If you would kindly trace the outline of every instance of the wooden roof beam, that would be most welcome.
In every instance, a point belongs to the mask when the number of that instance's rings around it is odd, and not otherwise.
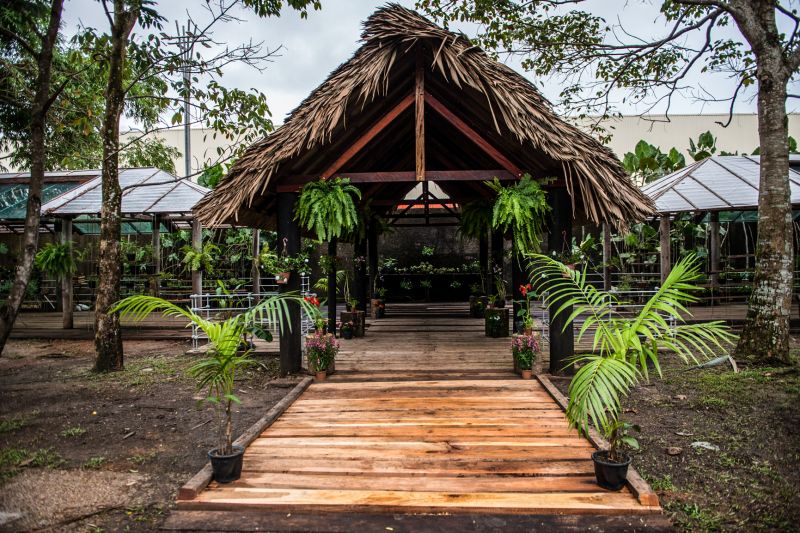
[[[518,167],[476,131],[465,122],[448,109],[446,105],[426,91],[425,96],[425,100],[427,104],[449,122],[457,129],[491,157],[506,170],[517,178],[522,176],[522,170]]]
[[[412,92],[404,98],[393,108],[382,117],[365,133],[360,137],[321,174],[322,179],[326,179],[331,177],[336,173],[345,165],[379,133],[385,129],[390,124],[415,101],[415,96]]]
[[[515,175],[505,169],[497,169],[493,170],[426,170],[426,176],[428,181],[482,181],[491,180],[496,177],[502,181],[508,181],[516,179]],[[403,182],[416,182],[416,175],[414,171],[379,172],[373,172],[344,173],[343,177],[350,179],[351,183],[380,183]],[[304,184],[317,178],[312,175],[298,175],[294,176],[287,176],[276,188],[276,192],[295,192]]]
[[[424,118],[425,104],[425,79],[421,45],[417,42],[416,49],[415,90],[415,159],[416,181],[426,181],[425,168],[426,164],[425,143],[425,122]]]

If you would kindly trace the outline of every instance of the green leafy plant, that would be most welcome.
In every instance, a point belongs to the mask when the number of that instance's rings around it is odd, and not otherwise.
[[[186,271],[199,271],[211,275],[214,271],[216,258],[219,254],[219,247],[213,243],[209,242],[204,242],[199,250],[189,245],[183,246],[182,251],[184,255],[182,262]]]
[[[306,229],[315,234],[319,241],[330,241],[356,229],[359,222],[359,216],[356,206],[355,199],[361,200],[361,191],[356,187],[350,184],[350,179],[337,178],[331,179],[322,179],[304,185],[298,200],[295,213],[295,217]]]
[[[427,246],[427,245],[422,247],[420,252],[422,256],[427,257],[431,257],[435,255],[435,246]]]
[[[259,255],[259,260],[265,271],[270,273],[291,272],[305,272],[308,268],[308,258],[307,254],[301,252],[294,256],[283,253],[279,254],[274,251],[264,248]]]
[[[142,295],[131,296],[116,303],[111,312],[119,313],[121,318],[129,316],[138,322],[155,312],[160,312],[165,317],[184,317],[201,329],[208,338],[210,345],[204,356],[197,360],[187,372],[196,380],[198,389],[207,391],[206,401],[215,406],[218,440],[216,451],[224,455],[232,454],[232,404],[241,402],[234,394],[235,379],[239,372],[255,364],[248,349],[240,353],[242,339],[245,335],[256,331],[262,323],[276,324],[281,328],[291,328],[289,317],[289,302],[297,302],[310,316],[315,312],[311,305],[295,293],[286,293],[268,297],[244,313],[234,315],[220,322],[209,320],[189,310],[157,297]]]
[[[400,282],[399,287],[406,291],[410,291],[413,287],[413,286],[411,281],[407,279],[404,279]]]
[[[529,174],[525,174],[520,180],[505,187],[496,177],[493,181],[483,182],[497,194],[492,211],[492,228],[506,232],[512,229],[515,246],[520,254],[538,252],[540,248],[540,237],[546,216],[550,209],[547,203],[544,190]]]
[[[135,240],[126,239],[120,241],[120,253],[124,268],[126,273],[135,273],[144,270],[151,261],[152,257],[152,248],[139,245]]]
[[[315,372],[324,371],[330,368],[334,361],[339,349],[339,345],[332,335],[314,335],[306,338],[306,352],[311,369]],[[345,329],[344,324],[341,329]],[[352,328],[352,324],[348,327]]]
[[[545,304],[555,306],[555,314],[570,313],[566,321],[567,325],[580,315],[585,318],[578,334],[577,342],[593,330],[592,353],[576,356],[572,362],[580,366],[569,386],[569,401],[566,415],[570,425],[585,433],[591,422],[609,437],[621,415],[621,400],[641,378],[649,379],[648,362],[661,376],[658,355],[660,349],[672,350],[685,362],[696,362],[698,358],[708,359],[736,339],[722,320],[700,323],[686,323],[686,317],[691,315],[685,305],[699,299],[691,293],[699,288],[691,283],[701,276],[699,263],[693,255],[679,261],[657,292],[646,302],[636,316],[621,316],[616,311],[619,301],[615,294],[597,289],[588,282],[585,270],[574,270],[545,255],[533,254],[531,258],[534,290],[545,295]]]
[[[637,184],[648,183],[665,175],[686,166],[685,157],[674,147],[667,153],[663,153],[660,149],[644,140],[640,140],[635,147],[634,152],[627,152],[623,158],[623,166]]]
[[[77,268],[76,256],[72,253],[70,244],[54,243],[48,243],[41,248],[37,253],[35,257],[35,264],[42,272],[59,278],[70,275],[76,272]]]
[[[630,430],[640,431],[640,426],[629,423],[623,420],[618,419],[611,422],[605,430],[604,434],[609,444],[609,452],[608,459],[612,462],[623,462],[624,458],[619,452],[627,448],[637,450],[640,448],[638,441],[630,435]]]
[[[487,200],[477,200],[464,204],[461,209],[458,232],[463,237],[476,240],[483,238],[492,227],[492,203]]]

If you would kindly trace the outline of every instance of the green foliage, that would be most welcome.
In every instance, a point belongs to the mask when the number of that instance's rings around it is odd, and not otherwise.
[[[696,162],[710,157],[715,154],[717,150],[716,145],[716,139],[709,130],[700,134],[696,143],[691,139],[689,139],[689,153]]]
[[[139,245],[135,240],[129,239],[124,239],[120,241],[120,252],[124,270],[128,274],[137,274],[145,270],[152,261],[152,248],[148,246]]]
[[[134,143],[129,147],[122,151],[120,155],[120,167],[153,167],[176,175],[176,170],[174,161],[182,155],[176,148],[166,145],[163,139],[154,138],[144,139]]]
[[[634,425],[619,419],[610,422],[604,429],[604,435],[609,444],[609,455],[608,459],[613,462],[623,462],[623,458],[618,453],[626,448],[635,450],[639,450],[639,444],[637,440],[630,435],[631,429],[638,432],[642,429],[637,425]]]
[[[663,153],[659,148],[648,143],[644,140],[640,140],[637,144],[634,151],[625,154],[623,160],[623,166],[638,185],[650,182],[676,170],[686,167],[685,157],[674,147],[667,153]]]
[[[9,419],[0,419],[0,434],[13,432],[27,425],[28,421],[24,418],[17,416]]]
[[[338,238],[347,233],[355,231],[359,222],[359,216],[356,206],[356,199],[361,200],[361,191],[356,187],[350,184],[350,180],[338,178],[314,181],[303,186],[296,208],[295,219],[308,230],[316,235],[318,241],[329,241],[333,238]]]
[[[73,426],[65,429],[61,431],[60,435],[63,437],[78,437],[83,435],[88,431],[80,426]]]
[[[1,243],[0,241],[0,255],[4,255],[7,254],[9,250],[8,246],[4,243]]]
[[[296,302],[312,316],[315,312],[313,306],[294,293],[284,293],[267,298],[244,313],[232,316],[221,322],[209,320],[177,305],[157,297],[139,295],[125,298],[112,308],[111,313],[119,313],[121,318],[129,316],[138,322],[153,313],[160,312],[165,317],[183,317],[200,328],[209,340],[210,348],[188,371],[196,381],[198,390],[207,390],[206,400],[220,410],[217,450],[223,453],[232,453],[232,403],[241,403],[233,392],[237,372],[254,364],[249,351],[239,352],[244,335],[253,331],[253,327],[263,323],[276,324],[281,328],[291,328],[289,317],[289,302]]]
[[[686,363],[710,358],[736,339],[724,322],[685,323],[689,312],[685,305],[699,300],[691,293],[699,289],[691,283],[701,276],[700,267],[695,257],[690,255],[678,262],[657,292],[646,302],[635,316],[620,316],[615,309],[621,303],[613,293],[599,290],[588,282],[586,272],[572,269],[544,255],[531,255],[531,266],[534,270],[533,284],[536,291],[545,295],[545,303],[556,307],[554,314],[568,313],[566,325],[580,316],[586,317],[578,332],[577,343],[593,331],[592,353],[576,356],[573,362],[581,366],[570,383],[567,417],[571,426],[586,432],[590,422],[608,434],[621,416],[621,400],[640,379],[649,379],[649,362],[660,376],[659,350],[671,350]]]
[[[193,246],[187,245],[183,246],[182,251],[184,255],[182,261],[185,271],[199,271],[208,274],[214,273],[215,260],[219,253],[219,248],[216,244],[209,242],[204,242],[199,250],[195,249]]]
[[[308,256],[304,253],[300,253],[294,256],[286,254],[285,251],[279,254],[264,247],[259,256],[259,260],[263,268],[266,272],[274,274],[284,272],[305,272],[308,268]]]
[[[492,227],[492,204],[485,200],[477,200],[461,206],[461,211],[458,230],[460,235],[466,238],[478,240],[485,236]]]
[[[76,272],[77,268],[77,264],[74,256],[71,250],[71,244],[51,243],[46,243],[37,253],[35,257],[35,265],[43,272],[58,278],[70,275]]]
[[[484,182],[497,194],[492,211],[492,228],[506,232],[513,229],[514,242],[519,254],[538,252],[540,248],[540,236],[549,207],[546,200],[544,191],[537,182],[533,180],[529,174],[525,174],[520,180],[505,187],[496,177],[493,181]]]

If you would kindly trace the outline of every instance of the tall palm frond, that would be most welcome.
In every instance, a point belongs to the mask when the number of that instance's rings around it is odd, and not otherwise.
[[[614,294],[597,289],[588,282],[585,270],[574,270],[545,255],[531,253],[530,260],[534,275],[532,283],[556,315],[568,312],[567,325],[582,315],[584,321],[578,333],[578,342],[593,329],[592,354],[577,356],[572,362],[581,365],[570,385],[567,415],[571,425],[585,431],[590,421],[603,429],[618,418],[621,398],[642,378],[649,379],[648,363],[661,375],[658,357],[659,348],[673,351],[685,362],[707,359],[734,342],[736,337],[723,322],[687,323],[686,319],[691,316],[687,305],[699,299],[692,293],[699,289],[692,283],[701,276],[699,263],[694,255],[689,255],[676,264],[665,281],[634,317],[625,317],[616,312],[616,306],[620,303]]]

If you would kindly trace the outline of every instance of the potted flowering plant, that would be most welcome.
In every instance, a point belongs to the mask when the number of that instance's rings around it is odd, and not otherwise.
[[[375,289],[373,293],[373,298],[371,302],[372,314],[372,318],[375,319],[383,318],[385,315],[385,301],[384,301],[387,290],[385,287],[380,287]]]
[[[531,335],[532,333],[534,321],[531,312],[531,300],[534,295],[532,289],[532,285],[529,283],[524,285],[519,285],[519,291],[525,299],[523,300],[519,300],[520,308],[517,313],[517,317],[521,318],[522,326],[524,329],[524,335]]]
[[[332,335],[314,335],[306,337],[306,351],[308,362],[309,370],[315,373],[315,380],[322,381],[326,379],[328,369],[332,367],[339,349],[338,343]]]
[[[346,321],[342,322],[339,328],[342,338],[348,340],[353,338],[354,329],[354,325],[352,321]]]
[[[515,335],[512,340],[512,352],[516,366],[521,371],[522,379],[530,379],[532,375],[532,370],[533,364],[537,356],[541,351],[541,344],[539,334],[532,334],[530,335]]]

